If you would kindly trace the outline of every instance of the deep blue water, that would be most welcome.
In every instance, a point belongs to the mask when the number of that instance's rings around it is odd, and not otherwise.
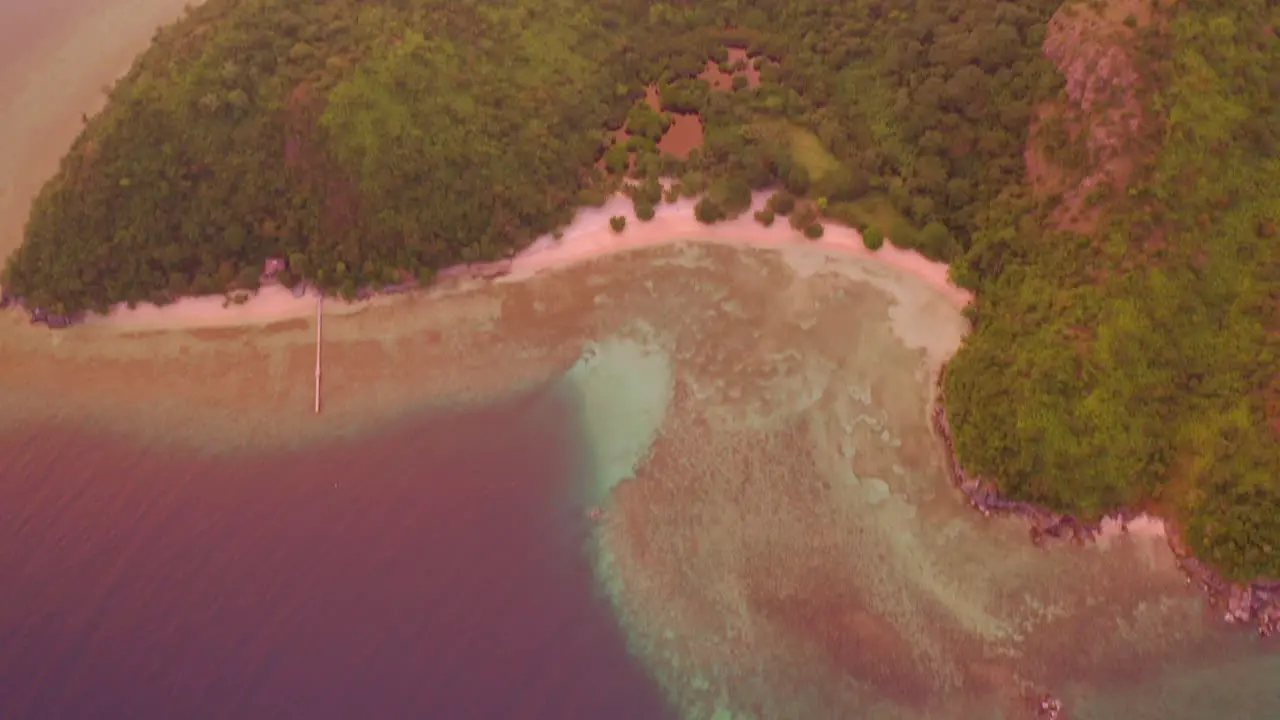
[[[598,595],[583,546],[588,522],[571,498],[577,448],[570,404],[548,391],[482,411],[408,421],[370,438],[330,442],[306,452],[252,459],[200,458],[47,427],[0,440],[0,718],[73,720],[237,718],[486,718],[665,718],[668,714],[655,686],[628,656],[605,599]]]

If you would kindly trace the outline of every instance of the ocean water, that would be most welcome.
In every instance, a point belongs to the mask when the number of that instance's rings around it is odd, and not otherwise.
[[[1181,579],[1159,538],[1119,537],[1093,547],[1030,548],[1024,524],[978,518],[948,489],[926,420],[930,366],[958,343],[959,317],[934,298],[878,273],[841,269],[818,253],[787,260],[720,249],[620,258],[475,296],[413,299],[331,326],[325,373],[336,413],[310,418],[310,328],[113,340],[87,335],[33,338],[0,326],[0,436],[0,720],[152,718],[685,718],[689,719],[1030,718],[1038,691],[1058,693],[1076,720],[1280,718],[1280,652],[1220,623]],[[184,0],[0,0],[0,256],[16,245],[28,203],[112,80]],[[441,398],[489,396],[515,374],[542,390],[463,413],[411,413],[393,426],[371,426],[355,415],[394,415]],[[298,434],[306,448],[245,457],[246,433],[277,442]],[[198,453],[166,436],[229,440]],[[570,364],[581,346],[586,352],[561,381],[548,368]]]
[[[626,651],[624,638],[592,574],[587,552],[589,521],[572,488],[583,453],[574,430],[572,403],[558,390],[544,389],[487,408],[406,419],[371,436],[335,440],[289,454],[228,458],[177,452],[55,426],[25,430],[0,438],[0,717],[4,720],[158,720],[210,718],[487,718],[665,718],[669,711],[656,685]]]
[[[963,334],[960,315],[926,288],[883,270],[807,247],[783,254],[686,244],[616,257],[553,275],[433,297],[406,297],[326,324],[330,409],[313,419],[308,395],[263,393],[310,370],[309,329],[76,341],[73,333],[47,361],[70,392],[46,391],[45,404],[152,417],[148,445],[138,443],[133,422],[113,434],[9,422],[0,445],[0,718],[415,718],[949,719],[1029,718],[1038,692],[1058,694],[1077,718],[1280,717],[1280,656],[1275,645],[1221,626],[1196,590],[1186,587],[1163,540],[1139,534],[1115,536],[1093,545],[1034,548],[1021,521],[981,518],[951,489],[927,418],[932,372]],[[329,422],[342,430],[286,453],[181,445],[164,437],[210,413],[258,434]],[[416,411],[387,426],[394,407],[497,383],[534,389],[460,414]],[[0,391],[44,381],[37,368],[0,354]],[[225,395],[240,403],[231,415],[207,408]],[[353,422],[372,401],[384,419]],[[136,393],[172,402],[137,408]]]

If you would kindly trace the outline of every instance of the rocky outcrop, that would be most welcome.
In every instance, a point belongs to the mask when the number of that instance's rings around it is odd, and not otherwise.
[[[995,514],[1023,517],[1029,521],[1032,541],[1038,544],[1050,539],[1070,539],[1080,542],[1093,541],[1100,529],[1102,523],[1092,524],[1084,523],[1069,515],[1055,512],[1029,503],[1001,498],[993,482],[967,472],[960,463],[954,449],[953,435],[946,412],[943,388],[944,373],[939,376],[937,391],[938,397],[933,410],[933,427],[945,446],[948,469],[952,482],[965,496],[973,507],[988,516]],[[1204,563],[1193,557],[1175,528],[1166,522],[1166,538],[1190,584],[1195,582],[1208,594],[1210,605],[1224,610],[1224,622],[1255,627],[1260,636],[1267,637],[1280,631],[1280,580],[1260,580],[1245,584],[1230,583]],[[1108,518],[1123,525],[1143,514],[1122,510]]]
[[[1134,165],[1138,136],[1144,122],[1144,107],[1139,91],[1141,78],[1137,70],[1133,53],[1136,29],[1123,23],[1121,18],[1142,16],[1141,23],[1151,22],[1149,9],[1145,3],[1128,0],[1111,0],[1100,11],[1084,3],[1065,3],[1048,23],[1042,52],[1061,72],[1065,85],[1062,96],[1037,108],[1025,156],[1027,171],[1033,186],[1045,194],[1060,193],[1061,201],[1054,215],[1057,226],[1084,231],[1091,228],[1099,213],[1088,199],[1095,189],[1110,187],[1120,191],[1126,186]],[[1052,160],[1051,143],[1041,130],[1050,123],[1063,123],[1072,143],[1082,143],[1086,155],[1084,168],[1060,166]]]

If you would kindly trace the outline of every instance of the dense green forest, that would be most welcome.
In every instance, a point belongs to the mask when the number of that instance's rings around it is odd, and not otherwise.
[[[472,0],[209,0],[160,33],[83,132],[33,206],[24,244],[3,271],[5,290],[60,314],[257,286],[264,259],[287,257],[286,285],[303,279],[345,296],[461,262],[501,259],[625,186],[644,220],[663,199],[700,195],[698,218],[711,222],[743,211],[751,189],[781,187],[827,217],[951,263],[956,281],[976,291],[974,331],[946,374],[948,401],[961,461],[1011,495],[1090,517],[1120,506],[1145,505],[1176,516],[1196,550],[1232,576],[1280,575],[1280,251],[1275,239],[1280,181],[1280,53],[1267,0],[1095,0],[1060,9],[1061,0],[669,0]],[[1091,117],[1071,115],[1067,80],[1043,50],[1056,12],[1107,16],[1139,79],[1126,82],[1139,102],[1139,121],[1119,152],[1123,176],[1071,200],[1071,188],[1102,162],[1086,141]],[[697,113],[705,128],[698,148],[673,155],[659,149],[677,114]],[[1054,168],[1052,182],[1028,174],[1029,148]],[[708,62],[734,77],[723,89],[708,84]],[[677,181],[664,198],[658,177]]]
[[[1036,93],[1053,91],[1059,79],[1037,49],[1056,0],[1013,4],[941,0],[840,3],[782,0],[655,3],[648,0],[492,0],[453,4],[437,0],[209,0],[163,32],[111,94],[106,111],[92,119],[33,208],[23,247],[7,264],[6,287],[55,312],[98,311],[115,302],[165,302],[178,295],[254,287],[266,257],[288,257],[291,273],[343,294],[460,262],[498,259],[569,220],[577,205],[600,202],[628,173],[651,182],[638,191],[649,203],[662,201],[657,176],[678,176],[685,195],[709,192],[709,220],[739,211],[744,190],[778,184],[825,201],[829,214],[849,221],[878,220],[893,239],[947,259],[962,250],[984,206],[1019,179],[1027,118]],[[701,146],[684,158],[658,152],[657,145],[674,112],[698,112],[706,128]],[[710,59],[729,72],[728,46],[746,47],[760,83],[716,91],[700,76]],[[660,112],[644,104],[646,86],[659,89]]]
[[[956,448],[969,470],[995,479],[1006,493],[1094,517],[1115,506],[1146,505],[1178,518],[1193,549],[1233,577],[1280,576],[1280,247],[1274,226],[1280,216],[1280,43],[1272,28],[1280,18],[1265,0],[1187,0],[1135,30],[1132,45],[1141,73],[1146,115],[1131,149],[1135,165],[1126,187],[1094,194],[1102,219],[1088,232],[1065,230],[1018,198],[997,203],[952,274],[979,290],[974,332],[949,368],[948,406],[957,427]],[[1074,163],[1088,165],[1087,153],[1076,153]]]

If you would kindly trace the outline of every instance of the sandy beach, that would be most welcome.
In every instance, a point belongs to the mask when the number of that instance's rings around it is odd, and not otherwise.
[[[619,196],[600,208],[584,208],[558,240],[544,236],[516,258],[491,292],[475,292],[491,283],[448,280],[434,290],[355,303],[326,302],[325,415],[322,421],[311,416],[316,297],[297,297],[280,287],[266,287],[243,305],[229,304],[223,296],[187,298],[166,307],[117,308],[66,332],[30,325],[22,311],[0,313],[0,391],[8,393],[1,422],[72,417],[145,434],[160,431],[149,410],[173,415],[167,430],[181,429],[199,444],[304,436],[310,431],[286,432],[279,423],[251,430],[244,426],[243,416],[270,406],[317,432],[329,432],[356,417],[389,416],[425,398],[484,397],[502,390],[499,384],[541,381],[570,364],[580,347],[579,328],[549,324],[532,336],[527,316],[511,329],[513,343],[532,343],[519,379],[487,377],[480,368],[452,367],[406,393],[399,372],[458,349],[422,341],[420,330],[435,334],[479,321],[497,323],[504,303],[553,287],[542,279],[557,270],[597,262],[628,250],[638,255],[679,256],[682,242],[800,250],[819,263],[843,259],[932,287],[945,306],[966,302],[968,295],[946,283],[946,268],[887,245],[871,257],[854,230],[828,225],[825,238],[814,244],[782,223],[766,230],[745,213],[736,220],[705,227],[694,220],[690,200],[662,206],[653,222],[639,223],[628,200]],[[18,247],[30,204],[80,130],[82,117],[101,108],[104,88],[126,71],[158,26],[179,19],[184,4],[176,0],[130,0],[72,8],[76,0],[65,0],[43,9],[7,10],[6,33],[25,34],[25,43],[8,46],[0,84],[7,91],[0,131],[7,141],[0,153],[0,257]],[[607,226],[611,215],[628,217],[628,228],[619,235]],[[46,402],[51,393],[66,400],[55,409]],[[410,348],[421,348],[422,356],[408,360]],[[880,271],[865,273],[887,283]]]
[[[79,8],[76,0],[61,0],[41,8],[0,9],[8,51],[0,64],[0,86],[5,100],[0,113],[0,136],[8,139],[0,153],[0,260],[19,246],[30,204],[81,129],[81,117],[99,111],[105,98],[104,89],[125,73],[159,26],[179,19],[186,4],[177,0],[131,0]],[[503,282],[521,281],[539,273],[564,268],[620,252],[686,241],[694,241],[777,248],[811,242],[781,222],[767,229],[752,220],[750,210],[734,220],[707,227],[694,220],[692,200],[662,205],[653,222],[638,222],[628,199],[616,196],[602,208],[583,208],[559,240],[544,236],[515,258]],[[126,331],[266,325],[313,315],[315,296],[298,298],[281,288],[268,287],[242,305],[229,305],[222,296],[187,298],[164,308],[144,304],[132,309],[116,307],[105,317],[91,318],[90,323]],[[829,224],[817,246],[895,267],[928,283],[956,303],[967,303],[969,295],[948,283],[946,267],[887,244],[873,255],[864,246],[856,230]],[[366,309],[370,303],[349,305],[334,302],[325,308],[329,314],[348,314]],[[613,233],[607,221],[616,214],[628,218],[628,226],[622,234]],[[766,195],[758,192],[754,206],[762,206]]]
[[[697,222],[693,210],[696,200],[687,199],[661,206],[655,219],[643,223],[635,217],[632,201],[619,195],[601,207],[581,209],[571,224],[559,233],[559,239],[545,235],[511,260],[508,271],[496,279],[501,283],[523,282],[536,275],[563,270],[620,253],[683,243],[707,243],[735,247],[781,250],[805,246],[891,268],[926,283],[957,306],[964,306],[972,299],[969,293],[949,283],[947,265],[930,261],[915,252],[894,247],[890,242],[874,253],[866,248],[858,230],[826,222],[824,237],[814,242],[781,221],[767,228],[752,219],[751,210],[732,220],[709,225]],[[90,316],[85,324],[111,327],[126,331],[265,325],[291,319],[308,317],[314,313],[317,294],[312,290],[299,297],[279,286],[266,286],[242,304],[228,303],[222,295],[184,298],[164,308],[144,303],[136,307],[116,306],[105,316]],[[375,300],[346,303],[338,301],[327,303],[325,312],[348,315],[379,303]],[[615,216],[627,217],[627,227],[620,233],[611,230],[608,220]],[[756,193],[752,210],[763,208],[769,193]],[[442,269],[441,276],[459,276],[464,267]]]
[[[770,192],[754,193],[752,208],[734,219],[709,225],[698,222],[694,216],[695,199],[686,199],[660,206],[653,221],[641,222],[635,217],[631,201],[621,197],[612,198],[604,207],[581,209],[570,227],[564,229],[560,241],[545,236],[516,257],[511,272],[502,282],[517,281],[540,272],[571,266],[617,252],[677,242],[707,242],[736,246],[781,249],[803,244],[894,268],[925,282],[959,306],[966,305],[972,298],[968,292],[955,286],[948,279],[948,265],[928,260],[916,252],[895,247],[890,241],[875,252],[866,249],[859,231],[824,219],[824,236],[818,240],[810,240],[788,226],[784,217],[768,228],[753,219],[751,211],[763,209]],[[608,222],[613,215],[627,218],[626,228],[620,233],[613,232]]]

